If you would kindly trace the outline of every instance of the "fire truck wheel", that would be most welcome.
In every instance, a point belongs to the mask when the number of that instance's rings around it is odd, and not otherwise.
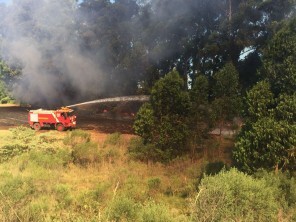
[[[40,123],[34,123],[33,126],[33,128],[37,131],[41,129]]]
[[[57,130],[60,131],[64,131],[65,128],[63,124],[57,124],[56,127]]]

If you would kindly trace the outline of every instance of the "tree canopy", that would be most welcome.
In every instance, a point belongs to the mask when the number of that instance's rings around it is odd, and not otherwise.
[[[195,78],[197,73],[210,77],[230,60],[239,71],[239,80],[244,89],[249,88],[258,79],[254,74],[261,64],[261,54],[267,43],[281,26],[283,20],[289,19],[294,16],[295,0],[272,1],[252,0],[227,1],[223,0],[161,0],[142,1],[130,0],[100,0],[66,1],[62,2],[42,0],[37,2],[29,0],[27,1],[13,1],[10,5],[0,5],[0,23],[1,55],[12,66],[16,65],[22,69],[23,76],[18,83],[21,87],[14,91],[16,98],[28,88],[37,91],[39,87],[30,82],[32,77],[42,78],[54,86],[55,90],[65,97],[65,101],[116,95],[136,94],[139,90],[139,85],[145,86],[145,92],[149,92],[155,82],[169,72],[175,67],[185,81]],[[284,41],[287,30],[279,34],[270,50],[270,60],[275,54],[276,41]],[[267,58],[265,64],[270,78],[274,78],[272,72],[267,69],[274,70],[282,68],[269,66]],[[50,95],[50,90],[43,87],[39,94]],[[284,63],[291,63],[293,58],[288,57]],[[27,55],[34,53],[34,59]],[[294,25],[290,25],[291,31]],[[287,46],[287,50],[292,47]]]
[[[246,100],[247,112],[245,125],[238,138],[236,145],[236,149],[234,152],[234,157],[241,168],[247,171],[255,171],[259,168],[272,169],[276,170],[281,169],[295,170],[296,158],[295,160],[296,132],[296,108],[295,110],[296,98],[295,65],[294,63],[296,54],[295,47],[295,20],[293,19],[282,27],[279,31],[271,40],[263,56],[265,79],[257,83],[247,94]]]

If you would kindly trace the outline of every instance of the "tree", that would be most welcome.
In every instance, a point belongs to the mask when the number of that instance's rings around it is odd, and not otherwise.
[[[295,95],[291,96],[281,95],[275,102],[273,95],[267,82],[260,82],[247,93],[247,104],[248,110],[246,123],[239,135],[233,153],[234,158],[242,170],[249,172],[253,172],[260,168],[271,170],[272,169],[294,169],[296,162],[295,153],[296,139],[296,130],[295,117],[296,111],[294,101],[295,103]]]
[[[189,114],[190,105],[189,96],[187,92],[183,90],[184,88],[184,82],[177,71],[173,70],[155,84],[151,92],[150,103],[141,107],[140,111],[137,115],[134,125],[135,133],[143,138],[145,143],[153,143],[161,154],[159,158],[166,161],[171,159],[184,152],[186,139],[188,134],[187,118]]]
[[[274,37],[270,42],[267,48],[264,53],[264,73],[267,79],[270,83],[273,91],[277,95],[281,93],[294,94],[296,87],[296,66],[295,62],[296,58],[296,18],[283,25],[284,26]]]
[[[8,66],[4,61],[0,60],[0,104],[3,103],[7,103],[11,101],[12,99],[11,93],[9,91],[11,90],[11,86],[13,82],[13,80],[19,76],[20,74],[20,73],[19,69],[13,69]]]
[[[202,147],[204,140],[207,136],[208,131],[209,131],[212,119],[208,100],[209,94],[209,82],[206,76],[200,74],[194,81],[193,87],[190,91],[191,108],[189,121],[190,131],[191,132],[189,140],[190,141],[191,153],[193,157],[195,152],[197,147]]]
[[[136,116],[136,121],[135,119],[134,126],[135,132],[143,138],[144,145],[145,144],[150,143],[152,142],[154,126],[155,123],[154,118],[154,112],[152,108],[150,103],[144,103],[140,108]]]
[[[249,117],[252,121],[256,121],[261,118],[270,116],[271,114],[272,109],[274,105],[274,96],[272,92],[271,93],[270,85],[269,83],[265,81],[260,81],[262,82],[258,82],[255,86],[253,86],[252,90],[248,91],[246,99],[247,111],[248,119]]]
[[[236,148],[233,153],[234,159],[238,162],[238,166],[243,170],[247,172],[253,172],[260,168],[263,168],[268,170],[289,169],[295,168],[295,157],[290,153],[295,151],[296,139],[295,141],[296,129],[295,125],[290,125],[285,121],[278,121],[270,117],[264,117],[249,126],[244,128],[239,136],[239,138],[235,144]]]
[[[284,26],[272,39],[263,56],[265,80],[256,84],[247,94],[246,102],[247,108],[246,123],[237,139],[233,155],[238,165],[244,170],[248,172],[256,171],[258,168],[273,169],[294,170],[296,163],[295,152],[296,154],[296,117],[296,95],[295,91],[296,87],[296,67],[294,63],[296,57],[295,26],[295,19],[292,19],[289,23]]]
[[[213,92],[214,99],[212,103],[213,111],[215,115],[216,122],[220,129],[220,133],[226,121],[232,121],[233,118],[239,115],[241,108],[241,101],[239,89],[239,77],[238,73],[236,69],[232,63],[227,63],[225,67],[218,71],[214,76],[214,80],[215,82]]]

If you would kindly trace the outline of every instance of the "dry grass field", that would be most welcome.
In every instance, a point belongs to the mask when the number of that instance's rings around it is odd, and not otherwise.
[[[219,139],[214,136],[206,142],[206,149],[198,153],[194,159],[188,156],[178,158],[167,164],[151,162],[147,163],[136,160],[129,155],[129,148],[136,137],[131,130],[132,119],[116,119],[104,118],[100,115],[81,115],[78,129],[71,131],[59,132],[55,130],[41,130],[37,132],[28,128],[26,123],[27,113],[26,108],[16,107],[0,107],[0,221],[121,221],[190,221],[191,203],[197,191],[197,186],[209,166],[220,168],[223,163],[231,165],[230,154],[233,144],[231,139],[224,138],[219,145]]]

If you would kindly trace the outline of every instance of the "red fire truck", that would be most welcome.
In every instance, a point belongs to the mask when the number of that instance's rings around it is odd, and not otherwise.
[[[66,129],[71,129],[76,127],[76,116],[72,114],[73,110],[69,108],[65,107],[63,107],[57,110],[46,110],[40,109],[34,110],[30,110],[28,115],[28,119],[30,127],[36,130],[40,130],[43,127],[53,127],[59,131],[62,131]]]

